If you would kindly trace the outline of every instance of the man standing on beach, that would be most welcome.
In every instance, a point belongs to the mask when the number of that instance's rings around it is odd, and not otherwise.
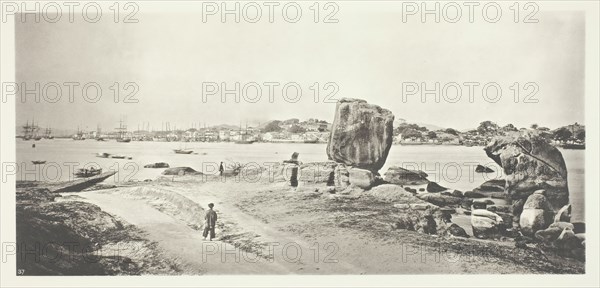
[[[224,167],[223,162],[221,162],[219,168],[220,176],[222,176],[224,171]]]
[[[204,241],[210,232],[210,240],[211,242],[214,237],[215,239],[215,227],[217,219],[217,214],[213,209],[214,205],[213,203],[209,203],[208,205],[209,209],[206,214],[205,217],[205,227],[203,233]]]

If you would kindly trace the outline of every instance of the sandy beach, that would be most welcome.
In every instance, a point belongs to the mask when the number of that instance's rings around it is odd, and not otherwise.
[[[497,274],[512,273],[583,273],[585,265],[581,262],[540,252],[536,247],[516,248],[513,239],[500,241],[430,235],[393,228],[398,219],[396,204],[402,204],[397,201],[388,201],[372,195],[367,191],[359,191],[346,194],[329,194],[323,184],[305,183],[294,192],[284,180],[262,180],[255,183],[238,182],[233,177],[225,180],[215,176],[164,176],[150,182],[126,183],[114,188],[62,194],[54,200],[58,203],[86,203],[98,207],[123,223],[135,227],[143,239],[156,247],[155,262],[177,263],[173,269],[149,269],[136,271],[132,274],[183,274],[187,275],[240,274],[436,274],[459,273]],[[219,217],[216,231],[217,237],[214,241],[203,240],[202,233],[206,204],[213,202]]]

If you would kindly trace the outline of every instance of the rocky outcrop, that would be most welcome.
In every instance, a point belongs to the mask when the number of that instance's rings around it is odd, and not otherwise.
[[[553,209],[558,209],[569,203],[569,194],[567,182],[567,169],[561,153],[557,148],[553,146],[543,137],[532,131],[516,132],[508,136],[496,138],[485,147],[486,154],[504,169],[506,183],[504,192],[508,194],[512,200],[523,203],[521,200],[527,199],[535,191],[541,189],[546,190],[546,196]],[[519,207],[515,207],[514,212],[520,212]]]
[[[545,229],[551,224],[554,217],[554,214],[551,205],[545,196],[545,190],[538,190],[530,196],[524,204],[519,223],[522,233],[527,236],[533,236],[536,231]]]
[[[574,225],[566,222],[555,222],[545,229],[537,231],[535,234],[535,239],[538,240],[545,249],[554,250],[557,254],[582,260],[585,260],[585,234],[576,234],[574,230]]]
[[[424,172],[419,170],[411,170],[405,169],[401,167],[395,166],[391,166],[388,170],[384,175],[384,181],[392,184],[403,185],[419,185],[426,184],[429,182],[426,177],[429,175]]]
[[[369,170],[375,173],[383,166],[385,162],[392,144],[393,136],[393,124],[394,116],[391,112],[376,105],[368,104],[365,100],[346,98],[342,98],[336,105],[335,117],[333,123],[327,148],[328,159],[354,167]]]

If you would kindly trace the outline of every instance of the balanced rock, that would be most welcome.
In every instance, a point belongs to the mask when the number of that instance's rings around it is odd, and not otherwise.
[[[554,217],[552,207],[551,205],[545,196],[545,190],[538,190],[527,199],[523,206],[523,210],[521,213],[519,223],[522,233],[527,236],[533,236],[536,231],[545,229],[551,224]]]
[[[409,170],[401,167],[395,166],[391,166],[384,175],[384,181],[392,184],[403,185],[420,185],[425,184],[429,182],[426,177],[429,175],[424,172],[419,170]]]
[[[567,179],[567,171],[564,159],[560,151],[548,142],[545,137],[534,131],[513,132],[510,135],[496,138],[487,145],[484,149],[487,155],[503,168],[506,182],[505,191],[512,200],[526,199],[535,191],[541,189],[546,190],[546,197],[554,209],[558,209],[569,203],[569,193]],[[521,210],[517,208],[515,212]]]
[[[342,98],[337,102],[334,120],[331,130],[330,137],[327,147],[327,154],[329,159],[351,166],[376,172],[384,165],[393,141],[393,126],[394,116],[391,112],[376,105],[368,104],[365,100],[346,98]]]

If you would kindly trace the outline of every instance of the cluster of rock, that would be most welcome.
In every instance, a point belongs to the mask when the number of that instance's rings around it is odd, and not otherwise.
[[[569,203],[569,193],[567,179],[567,169],[561,152],[543,137],[533,132],[516,132],[508,136],[496,138],[485,147],[486,154],[503,168],[506,182],[504,190],[512,202],[514,214],[518,217],[529,197],[537,190],[545,190],[545,197],[555,211]]]
[[[331,161],[321,165],[323,169],[310,179],[320,179],[329,186],[342,190],[351,188],[370,189],[370,194],[383,200],[392,202],[399,213],[394,228],[412,230],[428,234],[448,234],[461,237],[468,236],[464,229],[451,222],[452,216],[458,210],[470,217],[473,236],[480,238],[520,237],[518,231],[525,237],[531,237],[549,247],[563,250],[569,256],[580,257],[585,246],[585,236],[570,222],[570,212],[566,165],[559,150],[535,133],[518,133],[495,139],[484,149],[487,155],[502,167],[506,179],[489,180],[471,191],[451,190],[427,179],[428,175],[421,171],[415,171],[393,166],[381,178],[379,171],[384,164],[392,143],[392,125],[394,117],[390,111],[362,100],[344,98],[337,103],[327,154]],[[493,173],[493,169],[479,164],[476,168],[476,173]],[[310,167],[301,167],[301,173],[309,171]],[[415,190],[411,185],[425,186]]]

